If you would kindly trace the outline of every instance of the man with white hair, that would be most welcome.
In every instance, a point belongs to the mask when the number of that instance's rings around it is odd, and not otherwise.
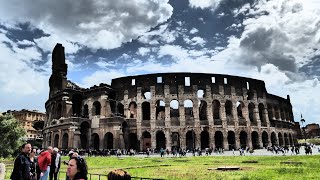
[[[53,150],[54,149],[50,146],[49,146],[46,151],[41,152],[38,158],[38,164],[41,171],[40,178],[40,180],[48,180],[49,175],[50,171],[51,159],[51,154]]]
[[[52,161],[51,162],[51,170],[49,175],[49,179],[52,180],[52,179],[57,180],[58,173],[60,169],[61,159],[61,155],[59,154],[59,150],[56,146],[54,149],[53,147],[53,151],[51,157]]]

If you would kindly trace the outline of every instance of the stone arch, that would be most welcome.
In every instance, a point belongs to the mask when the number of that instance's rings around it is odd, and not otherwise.
[[[145,87],[142,91],[143,98],[147,100],[151,100],[152,93],[151,92],[149,87]]]
[[[69,137],[68,133],[66,133],[63,135],[62,142],[62,149],[68,149],[68,143]]]
[[[72,97],[72,115],[78,117],[82,116],[81,115],[81,111],[82,103],[83,98],[82,95],[78,94],[74,94]]]
[[[252,145],[254,149],[259,149],[260,147],[259,140],[259,136],[258,132],[254,131],[253,131],[251,135],[252,143]]]
[[[275,115],[275,119],[279,120],[278,119],[280,118],[279,115],[280,114],[279,107],[277,106],[274,107]]]
[[[280,111],[281,120],[285,120],[285,117],[284,110],[281,106]]]
[[[237,115],[239,119],[244,119],[243,112],[243,108],[244,110],[245,104],[241,101],[237,101],[237,105],[236,103],[237,107]]]
[[[145,151],[148,149],[146,148],[151,148],[151,134],[149,132],[145,131],[144,133],[143,131],[142,138],[143,146],[143,150]]]
[[[232,102],[229,100],[227,100],[225,104],[225,113],[228,120],[228,118],[231,119],[233,118],[232,109]]]
[[[289,145],[289,141],[287,133],[284,133],[284,138],[285,146],[288,146]]]
[[[129,109],[128,107],[129,111],[129,118],[136,118],[137,116],[137,106],[136,102],[133,101],[129,103]]]
[[[268,133],[265,131],[263,131],[262,135],[262,139],[263,147],[268,147],[269,142],[268,139]]]
[[[259,112],[259,116],[261,123],[262,126],[266,127],[267,126],[266,122],[266,118],[264,113],[265,107],[263,103],[259,103],[258,108]]]
[[[277,133],[273,132],[271,134],[271,142],[272,146],[277,146],[278,145],[277,140],[276,134]]]
[[[268,116],[269,120],[273,120],[274,115],[273,114],[272,105],[271,104],[267,104],[268,114]]]
[[[201,89],[198,89],[197,93],[197,97],[200,98],[204,98],[205,96],[205,90]]]
[[[170,117],[179,117],[179,104],[178,100],[175,100],[175,99],[171,101],[170,104]]]
[[[218,148],[223,148],[223,133],[220,131],[216,131],[215,134],[214,139],[215,137],[215,147]]]
[[[156,103],[156,119],[159,120],[165,120],[165,102],[162,100],[157,100]]]
[[[254,113],[255,106],[254,103],[250,102],[252,103],[249,103],[248,107],[249,115],[250,122],[252,123],[256,122],[255,118]]]
[[[166,139],[165,135],[163,131],[158,131],[156,134],[156,149],[158,150],[162,149],[160,148],[166,149]]]
[[[88,143],[88,135],[90,127],[90,124],[86,121],[85,121],[81,123],[80,127],[80,131],[81,147],[83,149],[87,149],[89,148]]]
[[[284,145],[283,140],[282,134],[279,132],[278,134],[279,146],[283,146]]]
[[[113,135],[111,132],[107,132],[104,136],[104,149],[113,149],[114,148],[113,145],[113,138],[114,140]]]
[[[209,144],[210,140],[209,132],[204,130],[205,131],[202,131],[200,135],[201,143],[201,149],[209,148]]]
[[[118,109],[117,113],[118,111],[118,116],[124,117],[124,105],[123,104],[119,102],[117,106],[117,111]]]
[[[289,141],[291,146],[295,145],[294,144],[293,139],[291,133],[289,133]]]
[[[172,142],[171,140],[172,144],[172,149],[176,148],[178,150],[180,147],[180,136],[178,132],[173,132],[172,135]]]
[[[195,143],[196,135],[194,131],[193,130],[189,130],[186,134],[186,146],[188,150],[193,150],[195,147]]]
[[[89,109],[87,104],[85,104],[83,108],[83,117],[88,118],[89,116]]]
[[[54,138],[54,147],[59,147],[59,136],[57,133]]]
[[[145,102],[142,103],[142,114],[143,120],[150,120],[150,103],[145,101]]]
[[[99,150],[99,144],[100,140],[99,139],[99,135],[96,133],[95,133],[91,135],[92,146],[94,150]]]
[[[232,131],[228,131],[228,138],[227,136],[228,142],[228,146],[229,150],[236,149],[236,148],[235,133]]]
[[[239,138],[240,140],[240,144],[241,148],[246,148],[247,146],[247,141],[248,137],[247,139],[248,136],[246,132],[245,131],[241,131],[240,134]]]
[[[206,101],[202,100],[200,101],[199,102],[199,117],[200,121],[203,120],[208,120],[207,115],[207,105]]]
[[[189,122],[192,121],[193,121],[193,104],[192,100],[188,99],[184,101],[185,118],[185,120],[187,125],[193,125]]]
[[[95,101],[93,104],[93,109],[92,113],[94,113],[92,115],[94,116],[102,114],[101,113],[101,103],[99,101]]]
[[[138,150],[138,143],[137,134],[135,133],[129,133],[129,137],[128,148],[131,149]]]
[[[212,104],[213,118],[214,120],[219,119],[220,119],[220,102],[217,100],[213,100]]]

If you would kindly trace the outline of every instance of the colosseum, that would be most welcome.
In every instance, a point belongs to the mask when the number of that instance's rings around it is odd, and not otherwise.
[[[168,149],[177,148],[189,149],[198,148],[223,148],[227,150],[247,147],[260,148],[273,145],[287,146],[295,144],[297,141],[291,104],[289,95],[285,98],[267,93],[264,81],[249,78],[219,74],[191,73],[162,73],[122,77],[112,80],[110,85],[102,83],[100,85],[87,88],[82,88],[67,79],[67,65],[65,61],[64,47],[60,44],[56,44],[52,54],[52,74],[49,80],[50,91],[49,98],[45,104],[47,116],[43,133],[44,137],[44,146],[54,146],[63,149],[77,148],[82,149],[108,149],[127,148],[143,151],[147,148],[157,149],[162,148]]]

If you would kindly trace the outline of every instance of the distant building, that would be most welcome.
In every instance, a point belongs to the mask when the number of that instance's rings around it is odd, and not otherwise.
[[[313,123],[311,124],[306,125],[306,133],[308,137],[308,138],[312,138],[320,136],[320,129],[319,124]]]
[[[27,134],[26,136],[28,140],[38,139],[42,139],[42,130],[36,130],[33,126],[34,123],[38,121],[44,121],[46,117],[46,114],[41,112],[39,112],[36,110],[32,110],[32,111],[24,109],[23,109],[19,111],[13,110],[15,111],[7,111],[7,113],[11,113],[18,121],[22,127],[26,130]]]

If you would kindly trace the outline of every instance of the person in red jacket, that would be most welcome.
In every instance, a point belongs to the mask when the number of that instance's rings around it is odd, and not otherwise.
[[[38,162],[40,170],[41,170],[40,179],[41,180],[48,180],[49,175],[50,171],[51,159],[51,154],[53,150],[54,149],[50,146],[49,146],[46,151],[41,152],[38,158]]]

